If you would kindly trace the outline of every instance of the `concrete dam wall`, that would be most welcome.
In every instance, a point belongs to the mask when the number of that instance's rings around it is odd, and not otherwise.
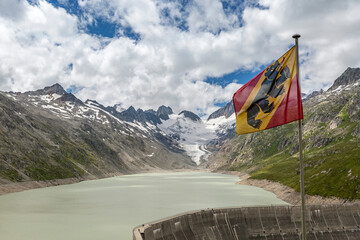
[[[199,211],[190,212],[141,226],[133,230],[133,240],[244,240],[301,240],[301,211],[300,206],[268,206],[266,207],[249,207],[218,209],[210,209]],[[306,207],[306,222],[307,240],[360,240],[360,203],[352,203],[354,204],[332,205],[311,205]]]

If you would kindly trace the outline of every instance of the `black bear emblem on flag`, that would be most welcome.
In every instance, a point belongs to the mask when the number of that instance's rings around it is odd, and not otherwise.
[[[283,86],[286,80],[290,78],[291,74],[288,66],[283,67],[284,57],[281,64],[277,61],[266,69],[265,77],[257,94],[254,100],[248,109],[247,114],[247,121],[249,125],[255,128],[259,129],[261,125],[262,121],[260,119],[256,119],[261,113],[268,114],[274,110],[274,99],[281,95],[285,92]]]

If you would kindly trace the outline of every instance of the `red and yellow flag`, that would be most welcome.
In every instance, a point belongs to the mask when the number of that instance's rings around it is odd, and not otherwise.
[[[303,119],[303,113],[301,97],[298,80],[298,75],[296,69],[296,47],[294,46],[277,60],[261,72],[255,77],[239,89],[233,96],[233,100],[236,116],[236,131],[238,135],[264,130],[288,123],[296,120]]]

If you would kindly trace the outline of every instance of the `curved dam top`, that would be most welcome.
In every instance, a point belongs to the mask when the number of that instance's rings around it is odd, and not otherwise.
[[[200,211],[196,211],[187,213],[142,226],[134,229],[133,234],[133,240],[232,240],[301,240],[301,211],[300,206],[268,206],[266,207],[250,207],[219,209],[209,209]],[[360,240],[360,203],[352,203],[354,204],[332,205],[310,205],[306,207],[306,228],[308,240]]]

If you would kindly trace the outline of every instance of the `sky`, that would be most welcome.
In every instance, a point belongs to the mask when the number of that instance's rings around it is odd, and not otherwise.
[[[58,83],[82,100],[94,99],[106,106],[118,104],[125,108],[132,106],[144,109],[156,109],[161,105],[171,106],[175,112],[189,110],[205,117],[227,102],[231,100],[234,92],[264,68],[278,58],[294,44],[293,34],[299,33],[300,75],[302,92],[307,93],[317,90],[329,88],[337,77],[349,67],[360,67],[360,1],[354,0],[167,0],[0,0],[0,90],[19,92],[39,89]]]

